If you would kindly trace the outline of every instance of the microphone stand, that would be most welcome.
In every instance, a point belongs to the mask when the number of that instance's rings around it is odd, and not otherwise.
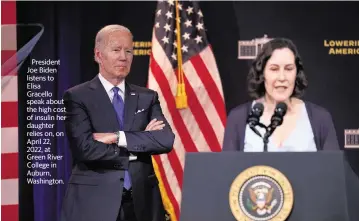
[[[265,129],[266,129],[267,132],[267,126],[266,126],[263,124],[259,122],[258,123],[257,125]]]
[[[259,131],[254,127],[258,125],[259,126],[265,129],[266,129],[267,132],[267,127],[263,124],[259,122],[258,121],[255,125],[249,124],[249,126],[252,130],[254,132],[260,137],[263,138],[261,134],[260,135]]]
[[[263,139],[263,145],[264,143],[263,152],[267,152],[268,150],[268,148],[269,138],[277,127],[278,126],[270,124],[268,127],[263,124],[260,122],[256,122],[256,124],[254,125],[249,125],[252,130],[253,131],[259,136]],[[266,133],[262,137],[258,130],[255,129],[255,125],[256,127],[257,125],[265,129],[266,131]]]
[[[263,138],[264,148],[263,147],[264,152],[267,152],[268,150],[268,146],[269,138],[272,134],[276,128],[275,126],[269,125],[270,126],[266,127],[266,132]]]
[[[267,152],[268,148],[268,144],[269,140],[268,129],[265,135],[264,134],[263,141],[264,145],[263,152]]]

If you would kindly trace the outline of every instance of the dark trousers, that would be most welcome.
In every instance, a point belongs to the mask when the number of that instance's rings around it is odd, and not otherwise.
[[[137,221],[136,217],[135,216],[133,200],[132,194],[132,190],[125,190],[124,188],[122,196],[122,201],[121,206],[118,217],[117,216],[117,221]]]

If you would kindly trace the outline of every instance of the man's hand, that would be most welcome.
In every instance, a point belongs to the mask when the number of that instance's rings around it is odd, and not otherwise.
[[[106,144],[112,144],[117,142],[117,135],[113,133],[93,133],[93,138],[98,141]]]
[[[163,122],[164,121],[157,121],[157,119],[153,119],[147,126],[145,130],[146,131],[161,130],[162,130],[165,125]]]

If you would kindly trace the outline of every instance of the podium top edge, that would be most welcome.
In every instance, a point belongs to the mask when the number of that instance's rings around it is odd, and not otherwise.
[[[356,149],[352,148],[354,149],[335,150],[331,150],[312,152],[253,152],[233,151],[212,152],[186,152],[185,154],[186,156],[211,155],[258,155],[262,154],[269,155],[341,155],[347,153],[359,153],[359,149]]]

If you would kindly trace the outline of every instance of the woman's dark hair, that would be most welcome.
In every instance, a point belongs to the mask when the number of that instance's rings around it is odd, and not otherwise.
[[[265,95],[264,76],[264,70],[267,62],[270,58],[275,49],[279,49],[286,48],[290,49],[293,53],[295,57],[295,62],[297,70],[296,78],[295,82],[295,86],[291,97],[301,97],[308,85],[308,82],[305,75],[303,68],[303,64],[297,49],[293,42],[291,40],[283,38],[276,38],[264,44],[262,49],[252,64],[247,78],[248,84],[248,88],[249,94],[252,98],[257,99]]]

